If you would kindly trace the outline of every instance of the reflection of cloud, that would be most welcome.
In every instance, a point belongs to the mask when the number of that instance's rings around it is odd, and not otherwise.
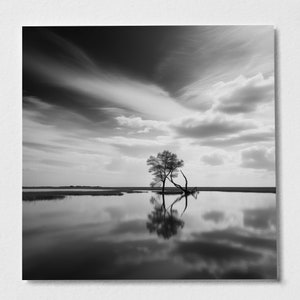
[[[23,279],[32,280],[37,279],[41,280],[46,279],[52,279],[56,280],[63,279],[121,279],[172,278],[172,270],[174,268],[170,261],[149,258],[149,253],[159,253],[165,246],[153,240],[128,241],[122,242],[98,241],[96,242],[88,236],[80,238],[68,235],[67,242],[61,243],[47,244],[47,251],[43,251],[26,257],[23,266]],[[157,270],[161,268],[161,274]]]
[[[244,210],[244,225],[258,229],[268,229],[272,227],[276,226],[276,209],[275,207],[271,207],[269,208],[264,208],[250,209]]]
[[[258,266],[251,266],[245,270],[241,269],[234,268],[226,272],[222,275],[222,279],[267,279],[265,278],[275,279],[276,277],[276,268],[270,271],[264,267]]]
[[[183,275],[183,278],[186,279],[217,279],[217,276],[212,271],[207,268],[204,268],[200,270],[195,270],[189,271]]]
[[[276,240],[266,238],[238,229],[219,230],[192,234],[188,240],[179,241],[175,239],[171,242],[163,243],[146,235],[145,220],[139,219],[120,221],[124,216],[124,212],[120,206],[106,207],[100,212],[110,213],[111,217],[103,223],[104,215],[98,218],[92,223],[77,224],[78,218],[71,218],[77,222],[70,227],[58,222],[50,227],[40,226],[25,230],[24,249],[24,279],[155,279],[190,278],[207,279],[218,278],[247,279],[276,278]],[[112,229],[111,222],[116,225]],[[60,219],[66,220],[62,215]]]
[[[275,279],[277,275],[276,248],[276,240],[255,235],[250,232],[231,228],[233,229],[219,230],[192,234],[194,240],[178,242],[172,253],[179,256],[187,265],[194,266],[182,276],[187,279],[267,279]]]
[[[200,259],[211,262],[219,263],[223,263],[243,261],[247,262],[252,261],[256,261],[261,258],[261,254],[248,250],[238,247],[226,244],[222,244],[217,242],[206,241],[198,240],[193,241],[184,241],[178,242],[177,246],[174,251],[175,254],[179,255],[183,258],[189,262],[195,262]]]
[[[215,223],[219,223],[219,222],[224,220],[225,216],[223,212],[221,211],[210,211],[212,212],[208,212],[203,215],[203,219],[207,220],[211,220],[215,222]]]
[[[275,155],[274,150],[273,148],[269,150],[265,148],[253,147],[242,151],[241,155],[242,161],[241,166],[245,168],[262,169],[270,170],[274,170],[275,166]]]
[[[219,230],[202,233],[201,235],[196,235],[199,237],[205,238],[206,240],[217,241],[222,241],[228,243],[232,243],[237,244],[243,247],[256,248],[264,249],[269,250],[276,251],[276,241],[275,239],[265,238],[257,236],[255,236],[243,235],[234,231],[234,230],[227,229],[225,230]]]
[[[201,270],[196,270],[189,272],[187,272],[184,276],[185,279],[257,279],[276,278],[276,268],[270,272],[266,272],[266,271],[267,270],[262,267],[258,266],[253,266],[245,269],[237,268],[233,268],[223,273],[222,272],[218,273],[212,271],[207,268],[205,268]]]
[[[134,233],[132,234],[145,233],[146,231],[146,229],[145,220],[138,220],[140,219],[136,220],[124,221],[117,225],[111,232],[111,234],[117,234]]]
[[[105,212],[107,212],[112,220],[118,220],[122,217],[124,212],[123,212],[121,208],[116,206],[109,206],[104,209]]]

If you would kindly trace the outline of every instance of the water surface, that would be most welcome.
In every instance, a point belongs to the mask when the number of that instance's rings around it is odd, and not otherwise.
[[[212,192],[200,192],[196,199],[189,197],[187,210],[180,216],[185,207],[184,199],[174,205],[172,215],[163,216],[160,212],[161,197],[152,192],[126,194],[122,196],[68,196],[64,199],[45,201],[23,202],[23,279],[273,279],[277,279],[276,232],[276,205],[275,194]],[[167,208],[179,195],[167,195],[166,200]]]

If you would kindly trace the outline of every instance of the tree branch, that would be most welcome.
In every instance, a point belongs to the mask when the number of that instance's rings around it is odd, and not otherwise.
[[[180,171],[181,173],[185,179],[185,188],[187,192],[188,188],[187,190],[188,185],[188,182],[186,177],[182,171],[181,169]]]
[[[171,175],[171,179],[168,177],[167,177],[170,182],[177,188],[181,190],[183,191],[181,192],[185,192],[185,191],[179,184],[175,183],[173,179],[172,174]]]

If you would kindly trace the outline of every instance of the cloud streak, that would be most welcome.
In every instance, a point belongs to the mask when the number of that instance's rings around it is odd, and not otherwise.
[[[25,47],[24,59],[25,87],[29,86],[34,91],[41,101],[58,106],[65,109],[69,109],[91,120],[98,121],[109,117],[110,113],[109,109],[119,109],[126,110],[132,114],[133,112],[154,118],[163,119],[174,117],[182,116],[189,111],[179,104],[170,97],[167,91],[151,82],[147,82],[131,76],[125,75],[119,70],[112,70],[106,67],[98,65],[89,58],[87,54],[71,43],[58,36],[52,34],[48,35],[47,42],[58,47],[59,53],[63,53],[72,60],[72,57],[78,63],[72,64],[49,53],[37,53],[27,52]],[[33,85],[31,78],[33,78],[39,82],[39,86]],[[57,43],[58,39],[61,43]]]
[[[178,35],[178,41],[177,46],[161,63],[158,67],[158,76],[163,84],[168,87],[168,90],[177,95],[181,101],[187,105],[197,109],[202,110],[209,107],[209,90],[215,84],[221,81],[230,81],[242,74],[247,77],[252,77],[260,72],[265,76],[273,75],[274,63],[273,49],[274,45],[274,31],[272,26],[208,26],[196,27],[190,27],[184,35]]]
[[[225,116],[221,115],[212,115],[203,117],[202,115],[199,114],[191,116],[185,117],[174,121],[172,125],[173,128],[179,136],[185,137],[200,138],[216,137],[220,137],[241,132],[250,129],[256,128],[257,126],[254,121],[250,120],[231,119]]]
[[[266,130],[262,129],[264,130],[257,130],[253,132],[243,132],[238,135],[224,137],[220,138],[216,138],[212,139],[212,138],[204,140],[201,141],[201,145],[206,146],[214,147],[218,147],[222,148],[227,147],[251,144],[256,143],[274,143],[275,135],[274,130]]]

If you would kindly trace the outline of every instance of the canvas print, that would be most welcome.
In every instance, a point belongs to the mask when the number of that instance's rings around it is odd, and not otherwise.
[[[22,275],[24,280],[147,280],[177,279],[218,280],[276,280],[278,276],[277,254],[278,244],[276,223],[277,219],[275,157],[274,40],[274,28],[270,26],[106,26],[74,27],[23,27],[23,206]]]

